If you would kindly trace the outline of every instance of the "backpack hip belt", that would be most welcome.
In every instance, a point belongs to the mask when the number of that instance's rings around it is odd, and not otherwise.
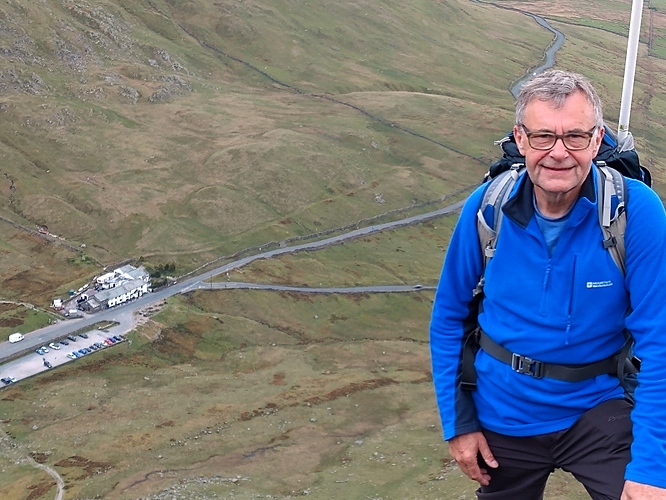
[[[537,378],[550,378],[568,382],[580,382],[604,374],[615,376],[621,359],[626,356],[626,345],[609,357],[596,362],[581,364],[558,364],[542,362],[523,355],[511,352],[491,339],[483,330],[479,329],[479,345],[484,351],[497,360],[509,365],[515,372]]]

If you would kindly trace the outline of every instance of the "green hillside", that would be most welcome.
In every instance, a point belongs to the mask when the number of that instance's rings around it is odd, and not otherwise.
[[[512,8],[532,5],[502,1],[503,8],[466,1],[369,2],[235,1],[42,1],[39,5],[10,2],[0,10],[0,212],[3,229],[0,296],[43,304],[111,264],[142,257],[149,263],[175,262],[180,273],[247,247],[349,224],[361,218],[431,200],[477,182],[486,165],[497,153],[491,142],[510,126],[512,101],[508,86],[539,60],[552,35]],[[586,18],[573,15],[574,24],[555,23],[569,38],[557,61],[562,65],[587,72],[601,86],[611,123],[618,110],[625,39],[612,30],[587,28]],[[632,122],[644,158],[661,182],[663,104],[662,59],[650,57],[641,59]],[[603,12],[617,32],[625,29],[629,2],[620,2]],[[43,227],[58,237],[56,244],[45,245],[27,231]]]
[[[43,0],[32,2],[8,0],[0,9],[0,334],[33,330],[53,319],[38,308],[119,262],[174,263],[179,275],[246,248],[349,225],[384,213],[382,221],[443,206],[447,201],[425,204],[477,184],[498,150],[492,144],[510,128],[514,117],[510,85],[537,65],[553,36],[519,9],[543,15],[568,38],[557,56],[557,66],[583,72],[595,81],[604,101],[607,122],[617,124],[630,0],[557,1],[369,0],[322,2],[294,0]],[[63,480],[65,499],[154,500],[287,498],[417,500],[473,498],[475,489],[447,455],[433,395],[427,333],[433,292],[416,287],[410,293],[327,295],[241,290],[199,290],[146,308],[127,341],[0,390],[0,499],[54,499],[59,485],[37,464],[50,467]],[[217,278],[314,286],[345,286],[383,284],[434,285],[456,217],[448,217],[320,250],[261,261]],[[654,0],[646,5],[631,125],[643,163],[652,170],[657,191],[665,195],[666,62],[663,58],[666,0]],[[548,500],[578,500],[588,496],[569,475],[557,472],[545,492]]]
[[[348,224],[362,218],[440,196],[476,182],[495,152],[491,141],[510,124],[512,99],[507,89],[540,54],[551,38],[526,17],[468,2],[336,2],[332,5],[295,1],[224,1],[86,2],[46,0],[38,5],[10,2],[1,10],[0,105],[0,216],[32,231],[43,225],[73,252],[82,251],[99,265],[84,267],[57,256],[61,251],[3,222],[3,262],[0,266],[2,296],[47,305],[52,295],[64,292],[104,265],[142,257],[151,263],[175,262],[181,272],[245,247]],[[519,41],[512,34],[517,29],[524,33]]]

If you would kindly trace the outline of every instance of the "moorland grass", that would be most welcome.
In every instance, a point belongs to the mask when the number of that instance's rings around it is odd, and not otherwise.
[[[534,58],[549,35],[508,13],[492,14],[485,7],[466,2],[450,4],[341,4],[294,9],[289,2],[275,3],[269,8],[256,3],[207,5],[199,2],[196,9],[165,3],[155,4],[159,13],[123,1],[120,8],[103,5],[99,10],[48,3],[55,21],[74,15],[72,30],[106,29],[100,48],[105,64],[93,64],[96,51],[88,52],[73,38],[67,42],[73,55],[79,55],[85,77],[74,79],[77,70],[67,60],[53,60],[41,95],[15,93],[0,130],[6,160],[16,154],[19,161],[6,161],[5,174],[17,180],[12,204],[0,199],[0,210],[21,224],[44,224],[75,245],[85,243],[98,261],[108,263],[148,254],[157,261],[178,258],[178,268],[188,270],[217,255],[228,254],[260,242],[257,230],[278,239],[337,226],[382,211],[373,201],[376,187],[384,194],[387,206],[397,208],[448,191],[458,173],[442,182],[446,162],[433,169],[437,156],[452,157],[417,138],[373,121],[358,111],[276,85],[269,77],[310,94],[359,92],[352,104],[363,107],[367,91],[385,95],[384,100],[397,102],[418,90],[511,107],[506,89],[523,67],[520,61]],[[49,16],[30,8],[21,12],[8,11],[8,22],[34,15],[34,42],[27,50],[53,46]],[[193,90],[177,90],[169,100],[154,105],[147,100],[176,72]],[[512,37],[495,34],[491,26],[517,24],[531,43],[517,46]],[[489,33],[500,51],[507,50],[507,64],[494,72],[490,63],[494,58],[483,39]],[[135,87],[140,98],[133,106],[119,96],[120,85]],[[336,211],[322,211],[322,202],[332,196],[345,201]],[[410,125],[423,117],[432,124],[438,120],[425,103]],[[177,26],[197,26],[198,42]],[[221,191],[208,199],[198,197],[214,186]],[[121,47],[126,39],[137,41],[124,56]],[[468,30],[458,30],[460,21],[475,18]],[[29,68],[19,67],[23,82],[30,79]],[[223,51],[248,62],[250,67],[223,55]],[[459,100],[452,109],[465,109],[467,100]],[[107,8],[109,25],[99,22]],[[424,126],[418,133],[427,136],[433,131]],[[158,32],[149,30],[159,20]],[[373,141],[384,147],[375,152]],[[357,137],[357,146],[345,138]],[[358,72],[346,67],[353,61]],[[268,64],[279,72],[272,76]]]
[[[457,218],[456,214],[439,218],[426,223],[398,230],[372,234],[343,245],[336,245],[320,250],[280,256],[272,259],[255,261],[247,266],[230,272],[228,276],[217,276],[216,281],[229,281],[272,283],[297,286],[324,287],[365,286],[395,284],[407,284],[436,285],[449,239]]]
[[[541,53],[551,36],[526,16],[473,2],[415,3],[308,5],[296,10],[288,1],[265,6],[259,3],[200,5],[193,9],[161,2],[149,12],[127,0],[110,11],[121,35],[136,38],[135,57],[123,58],[115,40],[105,40],[106,66],[100,67],[83,57],[87,81],[72,81],[72,68],[56,60],[43,95],[15,94],[0,127],[7,175],[17,180],[12,205],[0,200],[0,209],[24,225],[45,224],[74,244],[85,243],[98,261],[108,263],[145,255],[158,262],[175,260],[183,272],[246,247],[342,225],[389,208],[404,207],[478,181],[487,163],[498,153],[491,144],[510,127],[512,100],[507,88]],[[608,31],[561,24],[568,40],[558,57],[559,64],[586,69],[612,101],[619,93],[622,57],[625,39]],[[657,104],[662,81],[641,82],[642,75],[659,75],[657,68],[640,68],[636,96],[647,95],[634,114],[637,131],[659,121],[655,115],[642,120],[641,113]],[[176,72],[193,90],[178,90],[169,100],[153,105],[147,99]],[[36,16],[35,45],[53,43],[45,30],[51,20],[30,8],[23,15]],[[661,141],[641,144],[660,181]],[[102,11],[83,10],[71,26],[91,28]],[[611,22],[621,25],[627,5],[619,2],[603,12]],[[119,98],[119,85],[130,85],[140,92],[136,106]],[[371,113],[375,119],[347,106],[314,96],[331,96]],[[170,30],[150,31],[147,19],[171,24]],[[54,18],[73,14],[53,4]],[[197,26],[193,38],[177,26]],[[559,6],[577,13],[575,2]],[[226,56],[222,52],[246,61],[248,66]],[[379,192],[386,205],[373,201]],[[26,81],[28,68],[18,68]],[[150,55],[156,64],[141,63]],[[458,24],[474,19],[464,30]],[[616,104],[607,107],[612,118]],[[326,203],[335,199],[335,211]]]
[[[11,433],[15,453],[37,453],[64,477],[69,495],[79,498],[99,496],[111,499],[152,498],[157,492],[242,498],[270,495],[281,499],[307,490],[311,498],[324,499],[344,493],[346,497],[431,498],[470,495],[474,488],[450,462],[440,432],[430,380],[427,332],[430,293],[322,297],[247,291],[227,292],[201,291],[171,301],[169,306],[129,337],[133,340],[3,390],[0,408],[6,416],[4,428]],[[565,475],[557,475],[550,488],[570,499],[579,498]],[[14,491],[18,479],[16,466],[9,465],[0,492]],[[27,477],[30,484],[38,483],[43,473],[36,470]]]

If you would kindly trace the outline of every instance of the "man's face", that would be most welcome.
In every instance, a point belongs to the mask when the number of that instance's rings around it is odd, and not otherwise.
[[[514,132],[519,151],[525,156],[527,172],[535,187],[535,193],[540,209],[542,200],[565,199],[571,203],[575,201],[583,183],[590,171],[592,159],[596,156],[603,136],[603,128],[596,131],[587,148],[574,151],[567,149],[560,138],[549,150],[539,150],[530,146],[526,132],[538,132],[560,134],[579,133],[583,134],[593,129],[595,125],[595,118],[593,108],[582,92],[576,92],[568,97],[561,108],[555,108],[550,102],[533,99],[526,107],[522,126],[514,126]],[[537,144],[536,137],[532,136],[533,145]]]

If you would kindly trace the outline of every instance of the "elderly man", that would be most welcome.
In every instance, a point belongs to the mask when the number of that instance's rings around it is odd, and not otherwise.
[[[528,500],[542,498],[548,476],[556,467],[571,472],[584,486],[593,499],[666,499],[666,316],[666,215],[660,198],[642,182],[627,178],[626,274],[619,269],[602,243],[596,183],[601,173],[593,164],[604,133],[601,103],[591,83],[581,75],[557,70],[539,74],[523,85],[517,101],[514,135],[526,167],[503,207],[503,220],[494,255],[484,272],[476,219],[486,185],[475,191],[467,201],[450,242],[433,307],[430,336],[434,384],[444,432],[452,456],[466,475],[479,483],[478,499]],[[605,373],[574,381],[535,375],[501,360],[497,350],[554,367],[585,366],[611,357],[625,345],[625,328],[635,339],[635,354],[643,360],[633,405],[625,399],[619,377]],[[471,320],[477,323],[489,349],[480,348],[473,362],[477,375],[476,391],[467,391],[461,385],[463,341]],[[483,273],[485,279],[484,296],[477,312],[472,293]]]

